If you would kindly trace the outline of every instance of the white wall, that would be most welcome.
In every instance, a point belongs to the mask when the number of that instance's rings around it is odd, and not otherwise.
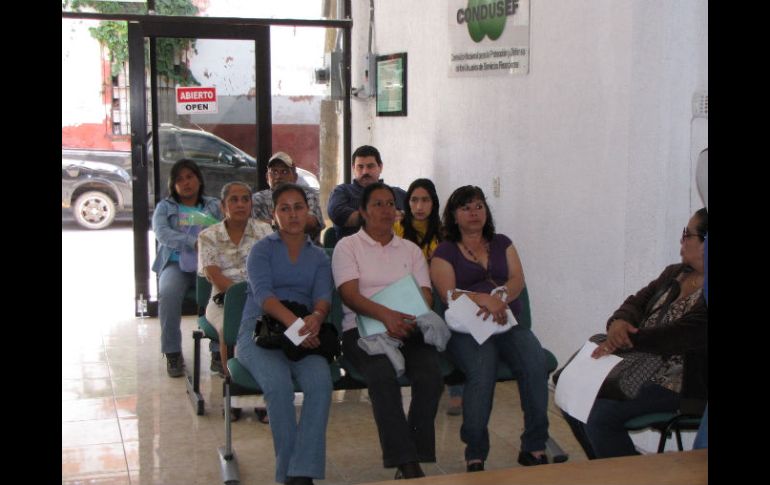
[[[99,21],[62,19],[62,126],[72,126],[84,123],[102,123],[107,115],[108,107],[104,105],[102,93],[101,51],[99,42],[90,35],[88,28],[99,26]]]
[[[511,236],[520,253],[532,301],[533,329],[545,347],[554,352],[562,365],[589,335],[603,331],[607,317],[622,301],[660,273],[665,265],[678,261],[679,236],[690,215],[691,159],[691,100],[694,92],[707,90],[707,4],[705,0],[608,1],[530,0],[530,73],[519,77],[448,78],[447,69],[449,56],[447,8],[443,0],[424,0],[418,4],[404,0],[376,0],[375,5],[375,49],[378,54],[408,52],[408,117],[374,117],[374,101],[352,101],[353,148],[366,143],[376,145],[383,155],[385,181],[406,188],[413,179],[424,175],[435,181],[443,204],[453,189],[467,183],[481,186],[489,198],[498,231]],[[363,60],[368,41],[369,0],[353,0],[353,87],[363,84]],[[501,177],[501,197],[492,197],[492,178]]]

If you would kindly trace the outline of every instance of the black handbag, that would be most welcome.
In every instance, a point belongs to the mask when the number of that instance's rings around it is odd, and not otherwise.
[[[322,323],[318,335],[320,342],[319,347],[312,349],[294,345],[284,334],[286,327],[278,320],[265,313],[257,323],[254,335],[256,345],[268,349],[281,349],[291,361],[298,361],[309,355],[315,354],[323,356],[330,363],[341,354],[340,340],[336,328],[331,323]],[[299,318],[312,314],[306,306],[293,301],[281,300],[282,304]]]

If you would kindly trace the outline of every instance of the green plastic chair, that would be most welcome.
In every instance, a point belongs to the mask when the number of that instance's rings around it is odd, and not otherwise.
[[[683,451],[683,447],[681,435],[681,430],[698,430],[701,420],[701,415],[680,413],[681,412],[666,412],[662,413],[652,413],[636,417],[627,421],[624,426],[627,431],[636,431],[650,428],[659,432],[661,436],[658,444],[657,453],[663,453],[665,449],[666,443],[673,433],[675,434],[677,443],[678,451]]]
[[[337,238],[336,231],[332,225],[324,230],[322,237],[322,244],[325,249],[333,249],[337,242]],[[327,252],[327,253],[331,259],[331,253]]]

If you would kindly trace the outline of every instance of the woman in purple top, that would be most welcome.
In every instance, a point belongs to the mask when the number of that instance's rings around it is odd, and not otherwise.
[[[518,462],[524,466],[546,464],[545,448],[548,437],[547,402],[547,379],[544,353],[539,342],[530,329],[515,326],[506,332],[493,335],[480,346],[471,335],[453,331],[448,346],[449,355],[466,376],[461,433],[461,439],[466,444],[465,457],[468,472],[482,471],[489,452],[488,422],[491,412],[496,379],[498,358],[517,371],[517,378],[525,420]],[[450,197],[443,212],[444,240],[434,252],[430,269],[432,283],[445,303],[449,290],[453,300],[462,294],[456,290],[466,290],[471,300],[479,306],[479,314],[503,326],[507,321],[507,308],[516,316],[521,312],[522,305],[518,298],[525,285],[522,267],[516,249],[510,239],[504,235],[495,233],[494,223],[482,189],[474,186],[459,187]]]

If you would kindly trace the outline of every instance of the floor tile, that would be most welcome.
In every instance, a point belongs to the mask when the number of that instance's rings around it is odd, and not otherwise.
[[[82,476],[117,473],[127,473],[128,469],[123,444],[119,443],[109,444],[69,447],[62,446],[62,479]]]
[[[106,377],[101,379],[62,379],[62,401],[78,399],[98,398],[109,397],[113,396],[113,390],[111,381]]]
[[[66,422],[62,422],[62,447],[69,447],[98,444],[121,443],[121,434],[117,419],[99,419],[86,421]]]
[[[68,478],[62,478],[62,485],[131,485],[129,474],[127,471],[126,473],[106,474],[100,473],[91,475]]]
[[[108,365],[105,363],[101,362],[99,363],[74,363],[62,364],[62,379],[89,379],[100,378],[102,379],[111,377]]]
[[[113,397],[104,397],[106,398],[84,399],[62,401],[62,422],[95,420],[102,419],[116,418],[117,416],[115,403]]]

